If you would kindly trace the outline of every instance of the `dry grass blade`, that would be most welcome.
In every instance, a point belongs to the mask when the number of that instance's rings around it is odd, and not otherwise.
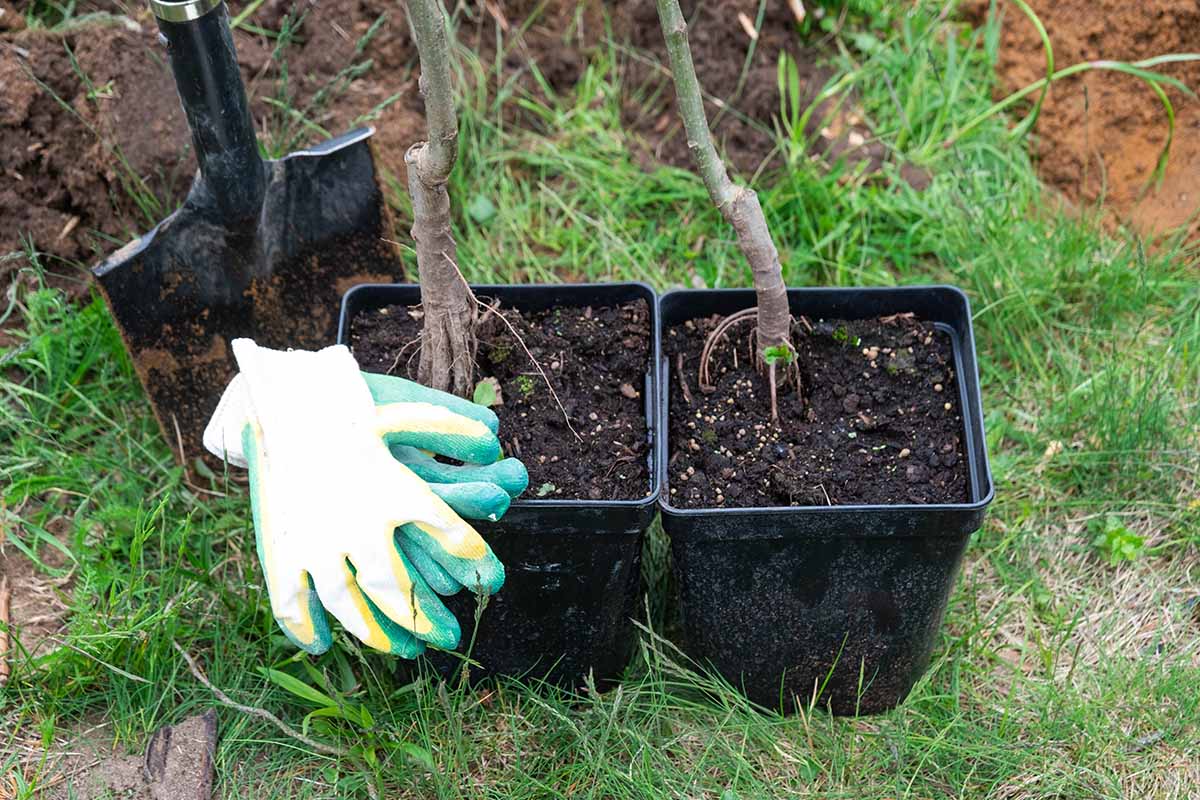
[[[0,688],[8,682],[9,674],[8,653],[10,645],[10,619],[11,593],[8,576],[0,576]]]

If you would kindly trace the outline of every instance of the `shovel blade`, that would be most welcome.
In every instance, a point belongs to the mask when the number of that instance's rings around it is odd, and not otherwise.
[[[403,281],[404,268],[392,237],[392,218],[380,186],[369,143],[372,129],[363,129],[267,164],[268,184],[259,217],[234,223],[224,219],[200,177],[182,207],[147,234],[117,251],[92,270],[123,337],[167,442],[185,467],[198,455],[216,467],[217,461],[202,450],[202,433],[225,387],[236,371],[230,341],[245,336],[273,349],[315,349],[335,343],[340,296],[354,283]]]

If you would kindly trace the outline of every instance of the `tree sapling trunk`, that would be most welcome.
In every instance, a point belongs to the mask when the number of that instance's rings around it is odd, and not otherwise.
[[[441,0],[408,0],[408,15],[421,66],[419,87],[425,103],[428,141],[416,143],[405,154],[414,218],[412,233],[415,242],[424,321],[417,379],[426,386],[468,397],[472,389],[476,347],[477,301],[458,269],[456,245],[452,235],[447,180],[456,159],[458,129],[451,82],[451,56]]]
[[[771,387],[772,418],[777,418],[776,365],[790,365],[794,360],[794,350],[790,341],[791,316],[779,258],[756,193],[751,188],[736,185],[730,180],[725,166],[712,142],[700,88],[688,42],[688,29],[677,0],[657,0],[658,12],[667,47],[680,114],[684,123],[689,148],[699,173],[715,205],[735,231],[740,248],[750,265],[757,298],[757,351],[760,361],[767,369]]]

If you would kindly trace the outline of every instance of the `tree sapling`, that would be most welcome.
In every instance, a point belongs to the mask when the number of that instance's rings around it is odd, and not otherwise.
[[[680,114],[683,120],[689,149],[711,198],[726,221],[734,228],[740,248],[750,265],[757,297],[757,308],[752,310],[757,318],[756,344],[760,364],[766,368],[771,388],[772,419],[778,419],[776,388],[777,366],[794,363],[794,350],[789,339],[791,319],[778,251],[773,241],[756,193],[751,188],[734,184],[729,178],[725,165],[713,144],[688,41],[687,26],[677,0],[657,0],[658,12],[668,51]],[[727,332],[734,322],[744,318],[739,314],[728,317],[713,333],[709,343],[714,342]],[[706,384],[707,360],[704,356],[701,366],[701,387]],[[785,362],[777,356],[784,350],[792,353],[792,357]],[[775,358],[766,358],[768,349],[777,354]],[[789,370],[798,382],[798,372]],[[706,353],[711,353],[711,346],[706,346]]]
[[[478,303],[458,268],[456,244],[451,232],[449,199],[446,184],[456,158],[458,131],[451,80],[450,51],[444,11],[440,0],[408,0],[408,16],[421,67],[419,87],[425,103],[428,141],[415,143],[405,155],[414,218],[412,234],[415,241],[424,320],[417,380],[425,385],[465,397],[471,394],[477,342],[475,335]]]

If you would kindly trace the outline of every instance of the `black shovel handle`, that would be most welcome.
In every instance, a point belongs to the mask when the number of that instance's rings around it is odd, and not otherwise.
[[[261,208],[265,187],[265,167],[260,157],[247,97],[241,78],[231,34],[227,8],[222,0],[149,0],[167,48],[178,91],[191,131],[203,182],[214,202],[228,221],[237,221],[256,216]]]

